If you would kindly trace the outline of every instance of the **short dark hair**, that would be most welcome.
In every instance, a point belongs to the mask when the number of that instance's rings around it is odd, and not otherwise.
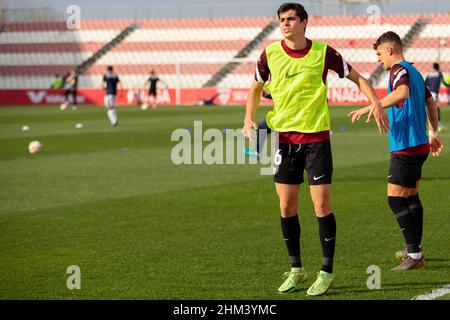
[[[433,67],[435,70],[439,71],[440,67],[439,63],[435,63],[437,62],[433,63]]]
[[[373,49],[376,50],[382,44],[388,42],[393,42],[398,45],[401,49],[403,48],[403,44],[401,39],[399,35],[396,33],[392,31],[389,31],[382,34],[373,45]]]
[[[280,16],[280,14],[286,12],[290,10],[294,10],[296,13],[296,14],[300,19],[300,21],[302,21],[306,19],[308,19],[308,14],[305,9],[301,4],[297,3],[285,3],[281,5],[278,10],[277,13],[278,19]]]
[[[107,69],[107,71],[111,71],[109,72],[113,71],[113,67],[112,66],[108,66]]]

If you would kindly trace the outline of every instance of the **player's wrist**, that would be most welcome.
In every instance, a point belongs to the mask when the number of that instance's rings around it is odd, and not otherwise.
[[[245,116],[244,121],[244,123],[251,122],[253,122],[253,117],[251,116]]]
[[[372,102],[372,105],[376,108],[382,108],[382,104],[381,101],[377,100],[379,101]]]
[[[438,131],[430,130],[429,131],[429,135],[430,139],[432,137],[437,137],[439,136],[439,132]]]

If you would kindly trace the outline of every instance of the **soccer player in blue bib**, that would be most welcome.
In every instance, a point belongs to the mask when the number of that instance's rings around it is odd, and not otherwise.
[[[116,99],[117,91],[117,86],[121,84],[118,76],[113,72],[113,67],[108,65],[107,72],[103,77],[103,81],[102,84],[106,91],[105,101],[105,106],[107,109],[107,114],[112,126],[117,126],[118,122],[117,114],[115,108]]]
[[[397,252],[395,256],[404,261],[393,269],[397,271],[423,268],[424,260],[421,249],[423,222],[423,209],[418,192],[421,175],[422,167],[427,158],[430,151],[435,158],[442,152],[443,148],[438,132],[438,117],[436,103],[425,84],[422,76],[412,64],[405,61],[402,42],[400,38],[395,32],[390,31],[381,35],[373,46],[376,51],[379,60],[390,73],[388,85],[388,95],[381,100],[382,106],[388,108],[388,114],[390,125],[389,137],[390,159],[389,171],[387,181],[388,203],[398,222],[406,243],[406,248]],[[369,106],[349,113],[353,123],[369,112]],[[430,127],[427,136],[427,113]]]

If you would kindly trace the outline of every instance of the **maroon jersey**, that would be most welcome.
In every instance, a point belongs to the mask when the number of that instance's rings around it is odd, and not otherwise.
[[[402,85],[406,85],[409,89],[409,74],[406,68],[399,64],[396,64],[391,68],[390,73],[390,83],[392,90],[393,91]],[[427,86],[425,86],[425,98],[426,100],[430,97],[432,96]],[[404,104],[404,100],[397,105],[397,107],[402,108]]]
[[[336,72],[340,78],[344,78],[348,76],[352,68],[336,50],[329,46],[327,46],[324,69],[322,75],[322,79],[325,83],[327,78],[328,70],[332,70]],[[330,140],[330,135],[329,131],[321,131],[323,132],[312,133],[284,132],[279,134],[279,143],[296,144],[303,144]],[[266,51],[264,50],[257,61],[255,75],[255,80],[261,83],[270,80],[270,70],[268,65]],[[282,49],[291,57],[296,58],[303,58],[310,50],[312,46],[312,41],[307,38],[307,47],[301,50],[293,50],[286,45],[285,40],[281,40]]]

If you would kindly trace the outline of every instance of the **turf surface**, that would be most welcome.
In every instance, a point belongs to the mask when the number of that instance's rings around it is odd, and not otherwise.
[[[385,184],[388,163],[387,136],[378,134],[375,124],[351,124],[346,117],[350,107],[331,107],[334,174],[332,202],[338,225],[334,286],[325,297],[307,298],[305,290],[285,295],[276,294],[283,272],[289,270],[289,263],[280,230],[278,206],[271,177],[259,175],[259,165],[173,165],[170,156],[175,143],[169,139],[175,128],[192,128],[194,120],[202,120],[204,128],[241,128],[244,108],[236,107],[169,107],[144,112],[135,107],[119,108],[119,126],[111,129],[103,107],[83,107],[62,112],[56,107],[0,107],[0,299],[408,299],[450,283],[449,226],[450,151],[446,149],[440,159],[429,158],[424,167],[420,194],[425,210],[425,226],[423,243],[427,268],[403,273],[390,271],[397,263],[392,254],[402,246],[402,238],[396,222],[386,203]],[[301,187],[300,212],[302,231],[301,245],[304,266],[310,275],[304,289],[313,282],[321,264],[321,252],[317,225],[306,185]],[[81,290],[70,290],[66,287],[67,267],[77,265],[81,270]],[[370,264],[381,267],[381,290],[369,290],[366,285]],[[44,143],[43,152],[33,155],[28,154],[27,145],[32,139]],[[450,128],[450,109],[443,108],[442,116]],[[449,149],[449,133],[442,133],[443,141]],[[261,108],[257,115],[258,120],[263,118],[267,108]],[[31,126],[29,131],[21,131],[23,125]],[[74,128],[79,121],[84,128]]]

